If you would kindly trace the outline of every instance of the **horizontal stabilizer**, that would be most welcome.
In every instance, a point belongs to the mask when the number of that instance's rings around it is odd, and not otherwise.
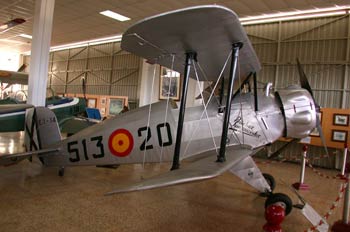
[[[34,151],[19,153],[14,154],[10,154],[0,155],[0,166],[4,166],[19,162],[20,161],[24,159],[34,155],[43,156],[51,154],[56,152],[60,150],[56,148],[54,149],[43,149]]]
[[[222,163],[216,162],[217,154],[215,150],[210,151],[197,155],[199,158],[183,167],[179,169],[168,172],[137,183],[132,183],[117,187],[117,189],[105,194],[108,195],[119,193],[150,189],[194,181],[209,179],[217,176],[230,169],[234,165],[238,162],[252,154],[254,151],[250,149],[237,146],[237,147],[226,148],[226,161]],[[196,158],[195,156],[190,158],[193,160]]]

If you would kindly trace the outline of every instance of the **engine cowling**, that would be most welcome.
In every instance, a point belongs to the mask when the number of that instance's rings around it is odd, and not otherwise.
[[[316,108],[312,97],[308,91],[302,88],[298,87],[292,87],[287,89],[276,92],[276,96],[280,99],[282,105],[281,109],[284,116],[285,123],[285,127],[284,136],[291,138],[303,138],[309,135],[312,130],[316,127]]]

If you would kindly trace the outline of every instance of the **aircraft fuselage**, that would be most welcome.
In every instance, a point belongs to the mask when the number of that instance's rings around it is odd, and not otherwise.
[[[44,157],[45,164],[51,166],[98,165],[149,162],[166,162],[172,160],[176,135],[178,109],[171,107],[166,111],[166,102],[159,102],[151,105],[151,109],[147,106],[128,112],[88,128],[54,145],[63,154]],[[290,134],[301,137],[310,132],[315,126],[315,110],[312,99],[307,91],[299,88],[279,94],[259,95],[259,110],[255,112],[253,95],[249,93],[238,96],[233,101],[231,111],[229,131],[226,144],[230,146],[239,144],[248,146],[254,149],[271,143],[283,136]],[[203,106],[189,107],[186,111],[181,147],[181,159],[210,150],[219,149],[222,128],[223,114],[218,112],[218,104],[212,100],[205,114]],[[290,131],[297,128],[297,131]],[[299,94],[296,99],[295,94]]]

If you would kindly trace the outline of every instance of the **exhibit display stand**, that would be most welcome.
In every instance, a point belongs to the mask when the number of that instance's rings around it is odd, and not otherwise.
[[[300,181],[291,185],[298,190],[310,190],[309,185],[308,185],[304,183],[305,169],[307,153],[308,148],[305,144],[303,147],[303,149],[301,166]]]

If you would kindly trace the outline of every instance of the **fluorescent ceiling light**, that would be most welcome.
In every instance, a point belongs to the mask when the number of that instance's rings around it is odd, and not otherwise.
[[[121,41],[122,35],[117,35],[115,36],[105,37],[91,40],[78,42],[74,43],[67,44],[50,47],[50,52],[55,51],[57,51],[69,49],[83,47],[101,44],[106,43],[114,42],[118,42]],[[31,53],[31,51],[26,51],[28,52],[24,52],[23,55],[30,55]]]
[[[18,36],[25,38],[32,39],[32,36],[30,35],[25,34],[21,34]]]
[[[307,10],[302,10],[286,12],[282,12],[274,14],[267,14],[256,16],[251,16],[240,18],[242,25],[246,25],[264,23],[280,21],[285,21],[299,19],[319,17],[324,17],[338,15],[347,14],[350,9],[350,5],[346,5],[348,6],[338,6],[330,8],[319,8]]]
[[[76,48],[81,47],[95,45],[106,43],[115,42],[121,41],[122,35],[115,35],[117,36],[113,36],[96,39],[74,43],[66,44],[64,45],[54,46],[50,48],[50,51],[56,51],[60,50]]]
[[[127,17],[112,11],[108,10],[105,10],[107,11],[103,11],[99,13],[101,14],[114,19],[120,21],[126,21],[131,19]]]

